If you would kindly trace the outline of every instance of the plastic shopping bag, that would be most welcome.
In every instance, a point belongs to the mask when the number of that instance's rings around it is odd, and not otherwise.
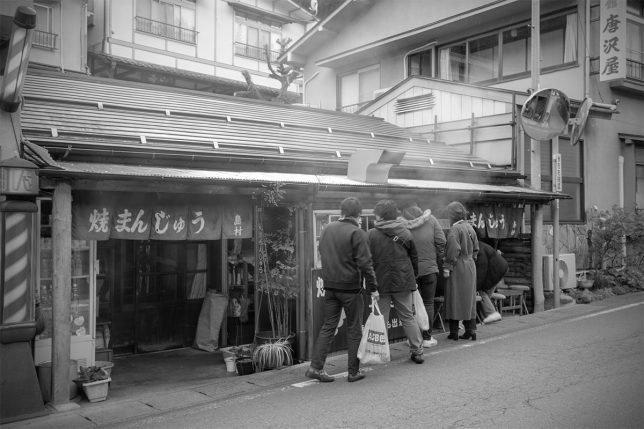
[[[413,293],[413,302],[415,318],[422,332],[429,330],[429,318],[421,296],[417,288]]]
[[[363,329],[363,332],[357,355],[362,364],[372,363],[373,364],[382,364],[390,361],[390,352],[386,324],[383,316],[376,302],[372,297],[372,311],[367,320]]]

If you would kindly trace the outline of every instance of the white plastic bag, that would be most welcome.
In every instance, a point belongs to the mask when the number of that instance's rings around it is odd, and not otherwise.
[[[376,301],[372,297],[372,311],[367,320],[364,327],[362,336],[357,355],[362,364],[372,363],[373,364],[382,364],[390,361],[390,352],[387,331],[387,327]]]
[[[413,300],[414,312],[415,318],[422,332],[429,330],[429,318],[421,296],[417,288],[413,293]]]

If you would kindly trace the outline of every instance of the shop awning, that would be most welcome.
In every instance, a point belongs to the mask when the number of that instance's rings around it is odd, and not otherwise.
[[[54,170],[42,169],[40,175],[56,177],[70,177],[100,180],[129,178],[171,181],[183,181],[207,183],[269,184],[278,183],[285,185],[315,185],[321,188],[369,188],[390,191],[402,190],[413,191],[413,190],[452,193],[483,197],[487,196],[517,202],[521,201],[545,203],[555,199],[570,199],[569,195],[527,188],[519,186],[431,180],[389,179],[386,184],[369,183],[350,179],[345,176],[304,174],[254,171],[233,171],[184,169],[165,167],[125,165],[117,164],[69,162],[58,162],[59,169]]]

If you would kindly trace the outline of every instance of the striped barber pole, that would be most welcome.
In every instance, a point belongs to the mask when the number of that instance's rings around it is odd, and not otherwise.
[[[29,255],[31,214],[22,212],[9,212],[5,214],[4,231],[4,281],[2,323],[5,324],[27,322],[30,318],[30,312],[28,308],[30,295],[29,290],[29,276],[30,272]]]

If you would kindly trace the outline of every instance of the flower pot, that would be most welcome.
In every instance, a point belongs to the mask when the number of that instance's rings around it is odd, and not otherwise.
[[[593,284],[594,284],[594,280],[590,279],[585,279],[587,280],[579,280],[578,283],[578,288],[583,289],[588,289],[592,288]]]
[[[240,375],[246,375],[254,373],[255,371],[254,365],[252,360],[250,359],[240,359],[235,362],[236,370],[237,374]]]
[[[104,380],[99,380],[91,382],[84,382],[80,380],[73,380],[80,385],[83,391],[89,402],[97,402],[106,400],[107,398],[109,387],[109,383],[111,382],[111,377]]]
[[[236,371],[235,357],[234,356],[230,356],[225,358],[224,359],[226,366],[227,372],[229,372],[231,373]]]

